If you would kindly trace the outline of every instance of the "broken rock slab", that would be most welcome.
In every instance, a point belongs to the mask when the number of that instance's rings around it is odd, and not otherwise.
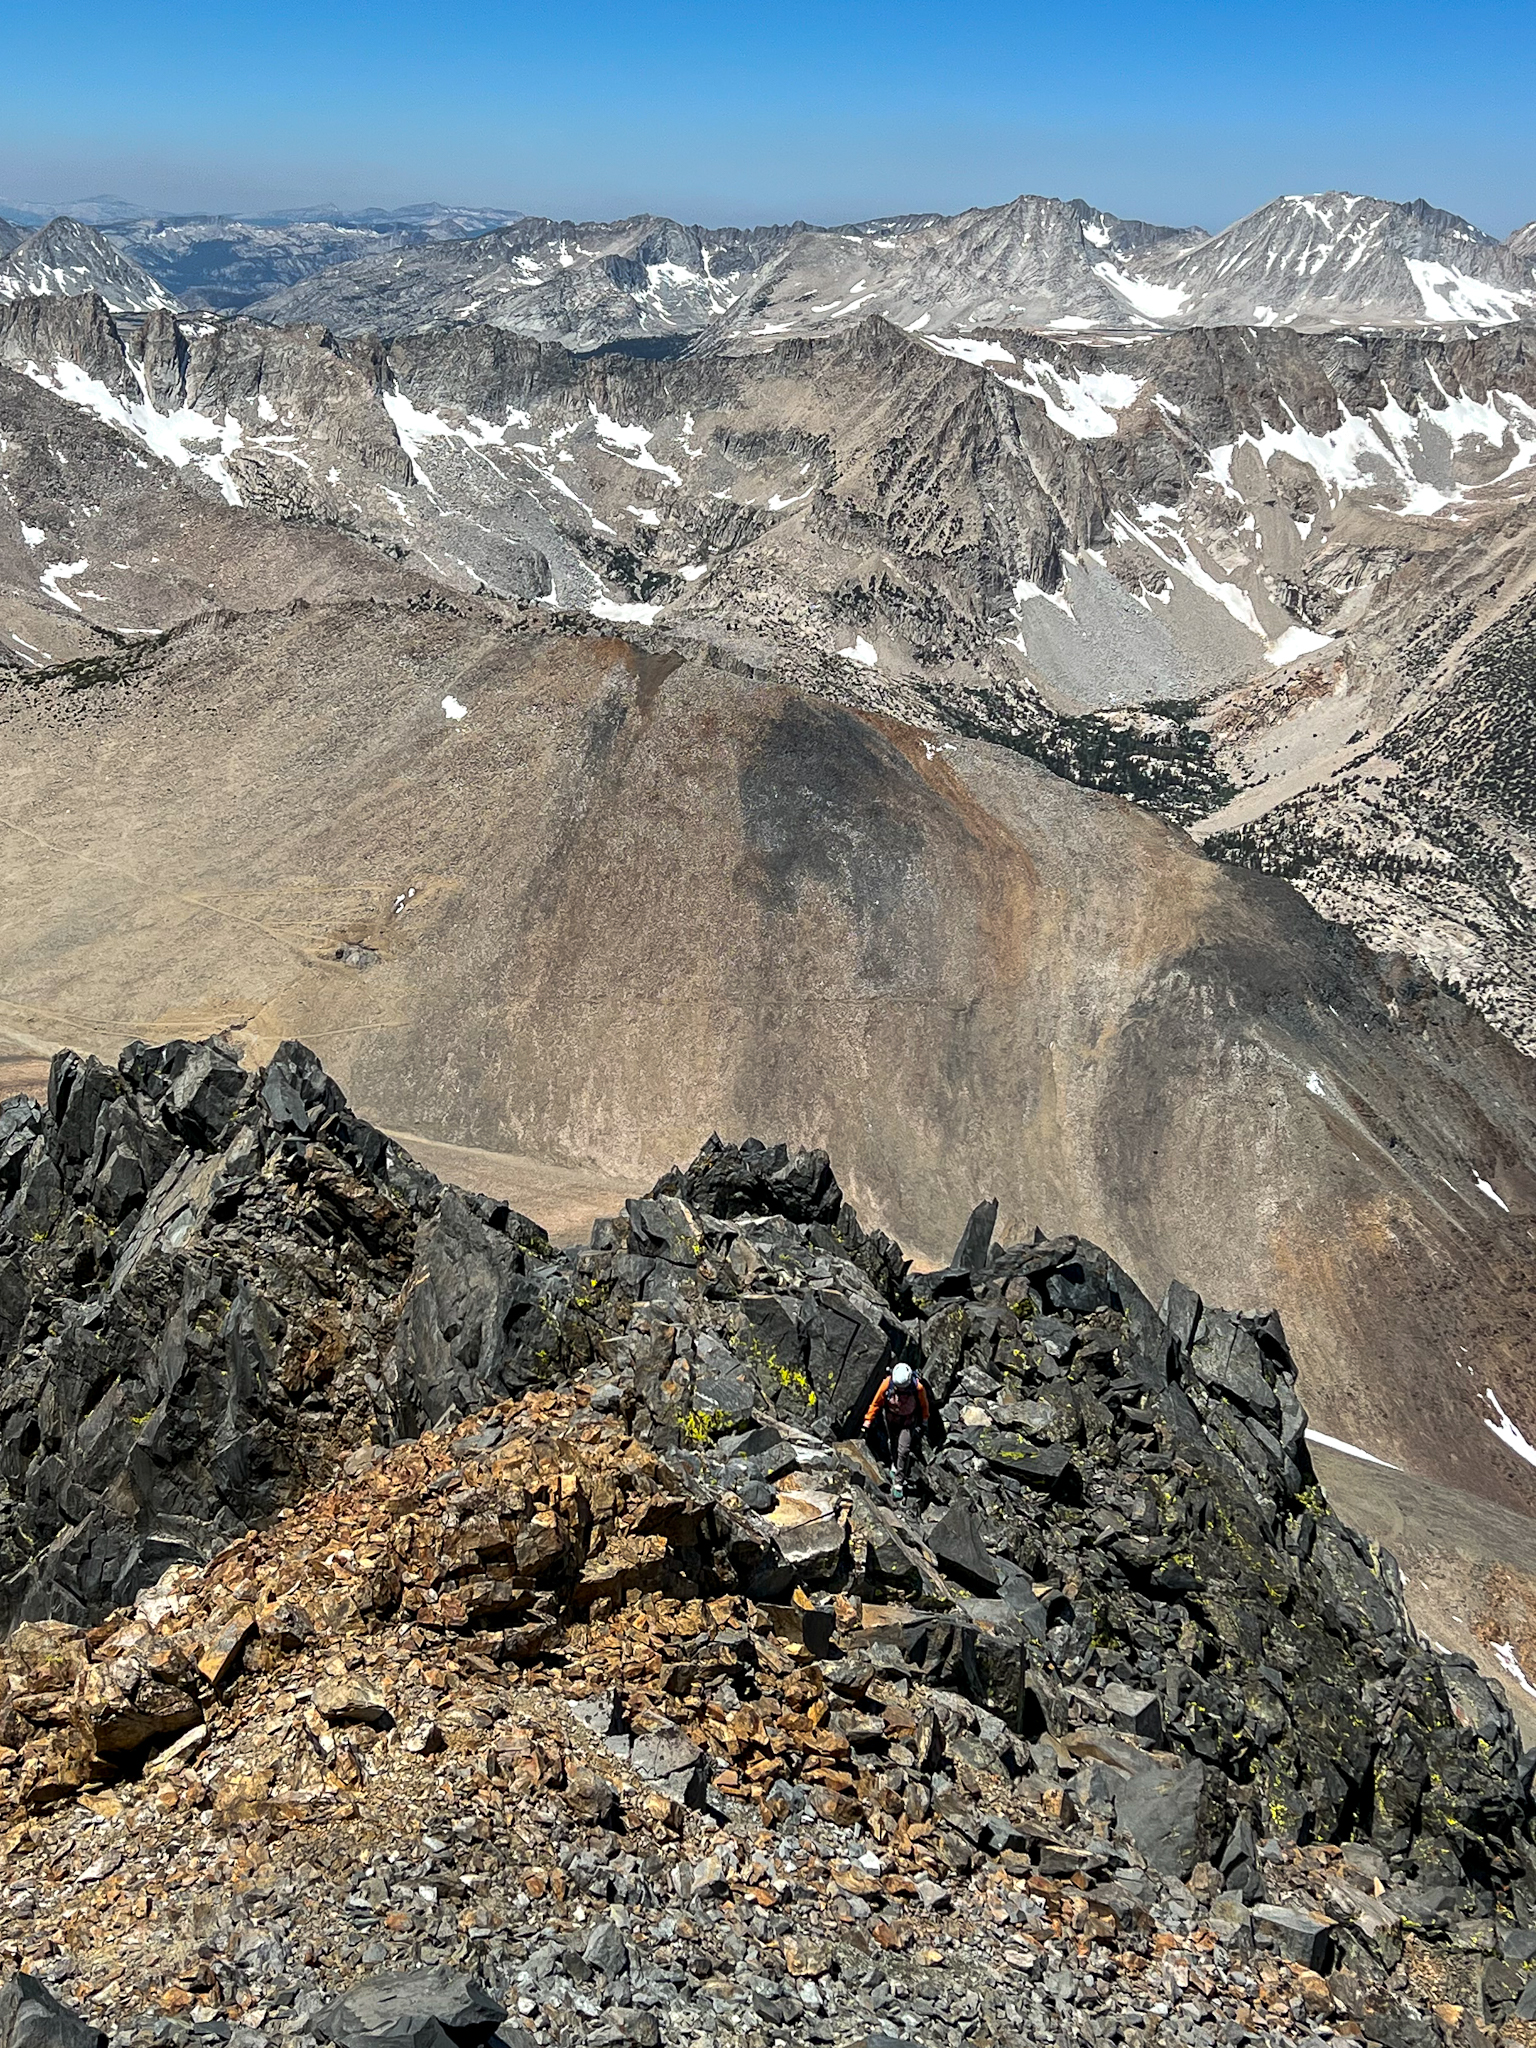
[[[1205,1766],[1194,1758],[1179,1764],[1161,1762],[1126,1743],[1116,1745],[1114,1802],[1117,1833],[1137,1849],[1149,1867],[1163,1875],[1187,1880],[1197,1864],[1211,1857],[1214,1833]]]
[[[944,1572],[962,1583],[990,1594],[996,1592],[1001,1583],[1001,1574],[996,1561],[988,1552],[978,1518],[957,1501],[926,1532],[927,1544]]]
[[[671,1723],[635,1737],[628,1761],[634,1771],[680,1805],[694,1807],[701,1805],[706,1777],[704,1753],[681,1729]]]
[[[1325,1970],[1330,1955],[1332,1923],[1324,1916],[1304,1909],[1277,1905],[1260,1904],[1253,1909],[1252,1918],[1255,1933],[1261,1937],[1268,1936],[1284,1959],[1317,1971]]]
[[[477,1980],[443,1965],[383,1973],[360,1982],[314,2017],[315,2029],[338,2048],[468,2048],[483,2048],[506,2017],[506,2011]]]

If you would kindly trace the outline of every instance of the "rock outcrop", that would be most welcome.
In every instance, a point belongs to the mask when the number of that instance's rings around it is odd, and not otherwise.
[[[47,1108],[17,1098],[2,1121],[4,1618],[19,1623],[0,1789],[32,1809],[137,1767],[147,1749],[196,1725],[258,1638],[280,1657],[324,1634],[410,1622],[497,1632],[502,1654],[522,1663],[552,1654],[570,1631],[643,1596],[789,1607],[824,1631],[875,1609],[874,1635],[915,1679],[968,1696],[1006,1744],[1072,1745],[1087,1728],[1106,1730],[1076,1803],[1126,1832],[1149,1862],[1182,1878],[1236,1842],[1369,1840],[1392,1872],[1482,1903],[1524,1899],[1535,1866],[1529,1797],[1506,1706],[1471,1667],[1431,1653],[1409,1626],[1395,1567],[1332,1516],[1311,1469],[1293,1364],[1277,1318],[1216,1311],[1176,1284],[1158,1310],[1105,1254],[1077,1238],[994,1247],[990,1204],[973,1217],[950,1268],[914,1274],[889,1238],[864,1230],[822,1154],[715,1142],[563,1255],[527,1217],[441,1185],[351,1111],[312,1055],[293,1043],[252,1074],[213,1044],[128,1048],[118,1069],[65,1054],[54,1062]],[[451,1522],[423,1499],[384,1552],[362,1527],[334,1553],[318,1608],[293,1590],[322,1539],[246,1538],[235,1598],[203,1599],[200,1620],[145,1596],[348,1462],[365,1471],[379,1444],[452,1429],[480,1461]],[[935,1439],[910,1500],[888,1499],[860,1423],[881,1377],[903,1359],[919,1367],[935,1405]],[[525,1424],[498,1404],[579,1380],[602,1421],[553,1491],[529,1474]],[[347,1724],[389,1720],[383,1697],[343,1686],[316,1708]],[[681,1753],[649,1773],[702,1795],[698,1755]],[[139,1597],[139,1620],[82,1635],[108,1608]],[[1227,1858],[1238,1890],[1259,1883],[1252,1846]],[[613,1704],[599,1736],[648,1728]],[[460,1423],[496,1409],[468,1439]]]

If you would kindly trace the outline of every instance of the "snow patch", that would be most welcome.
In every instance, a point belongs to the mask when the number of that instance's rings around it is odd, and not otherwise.
[[[1188,297],[1188,291],[1185,287],[1160,285],[1132,276],[1107,261],[1093,265],[1094,271],[1138,313],[1154,321],[1175,318],[1180,314]]]
[[[1426,516],[1465,499],[1467,488],[1486,489],[1536,465],[1536,408],[1518,394],[1492,390],[1483,401],[1443,391],[1443,404],[1411,413],[1389,392],[1386,403],[1365,416],[1346,414],[1338,425],[1322,432],[1307,429],[1294,419],[1285,429],[1267,423],[1259,434],[1244,434],[1237,442],[1210,449],[1208,474],[1229,497],[1241,498],[1231,475],[1238,450],[1252,447],[1266,469],[1274,455],[1284,454],[1313,471],[1336,505],[1348,491],[1395,486],[1402,500],[1394,509],[1402,516]],[[1503,470],[1485,483],[1447,491],[1419,477],[1418,470],[1426,461],[1425,432],[1438,431],[1450,441],[1453,457],[1474,440],[1508,459]]]
[[[1015,364],[1016,358],[999,344],[978,339],[923,336],[924,343],[936,351],[979,367],[994,363]]]
[[[441,701],[441,707],[448,720],[454,722],[462,720],[467,714],[467,707],[450,694],[443,697]]]
[[[89,568],[89,560],[83,559],[74,563],[57,563],[49,565],[39,578],[40,585],[48,595],[70,610],[80,612],[80,606],[72,597],[58,587],[60,582],[79,576]]]
[[[662,606],[656,603],[622,602],[601,598],[591,604],[589,608],[591,615],[613,623],[630,623],[649,625],[653,623]]]
[[[23,541],[27,547],[34,548],[42,544],[45,538],[45,530],[22,523],[20,530]]]
[[[1476,1185],[1479,1191],[1505,1213],[1509,1213],[1507,1205],[1488,1181],[1480,1176],[1476,1176]]]
[[[681,479],[676,469],[657,461],[650,451],[649,444],[655,431],[636,424],[624,424],[615,421],[592,405],[594,430],[608,453],[614,454],[633,468],[657,474],[673,486],[680,486]]]
[[[1278,667],[1332,644],[1333,636],[1318,633],[1297,624],[1289,628],[1270,644],[1265,657],[1271,665]]]
[[[1236,622],[1260,638],[1268,640],[1250,597],[1233,584],[1221,582],[1200,563],[1182,536],[1169,530],[1170,523],[1178,518],[1177,509],[1155,505],[1144,505],[1137,508],[1143,520],[1160,528],[1157,538],[1116,512],[1111,516],[1122,537],[1146,548],[1160,561],[1224,607]]]
[[[239,506],[241,498],[223,462],[242,442],[242,429],[227,411],[222,425],[185,406],[172,415],[158,412],[149,399],[147,382],[138,366],[132,366],[141,389],[142,403],[125,399],[67,359],[59,357],[50,378],[30,361],[23,372],[33,381],[138,440],[160,459],[178,468],[194,465],[216,483],[228,503]],[[196,453],[208,443],[217,444],[218,452]]]
[[[876,650],[866,638],[860,634],[852,647],[839,650],[840,656],[861,666],[873,668],[878,665],[878,656]]]
[[[1536,1697],[1536,1690],[1527,1679],[1510,1642],[1489,1645],[1501,1668],[1530,1696]]]
[[[1400,1470],[1401,1468],[1348,1442],[1309,1427],[1306,1431],[1306,1438],[1310,1442],[1386,1469]]]
[[[1110,371],[1086,372],[1074,379],[1048,363],[1027,361],[1022,366],[1028,375],[1024,379],[1004,378],[1004,383],[1039,402],[1053,422],[1077,439],[1105,438],[1117,433],[1119,422],[1113,415],[1133,404],[1145,380]]]
[[[1511,1450],[1529,1464],[1536,1466],[1536,1447],[1532,1446],[1509,1416],[1491,1386],[1486,1390],[1484,1398],[1494,1409],[1498,1418],[1497,1422],[1484,1418],[1485,1425]]]
[[[1018,579],[1013,586],[1013,596],[1015,610],[1031,600],[1042,599],[1053,605],[1075,623],[1075,615],[1066,593],[1047,591],[1029,579]]]
[[[1405,261],[1429,317],[1432,321],[1495,325],[1519,321],[1523,309],[1536,304],[1536,293],[1517,291],[1495,286],[1454,270],[1441,263],[1408,257]]]
[[[382,401],[394,427],[398,441],[418,473],[418,479],[430,490],[430,481],[420,469],[421,451],[433,440],[457,441],[468,449],[481,451],[490,446],[506,447],[506,434],[514,427],[526,429],[531,424],[527,413],[510,409],[504,422],[496,426],[474,415],[468,416],[464,425],[455,425],[437,413],[418,408],[402,393],[397,390],[383,394]]]

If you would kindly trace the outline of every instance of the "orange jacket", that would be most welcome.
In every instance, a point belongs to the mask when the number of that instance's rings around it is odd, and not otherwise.
[[[866,1415],[864,1428],[871,1427],[884,1405],[893,1383],[888,1375],[883,1381]],[[917,1402],[917,1417],[926,1426],[930,1415],[928,1396],[921,1379],[914,1377],[913,1386]]]

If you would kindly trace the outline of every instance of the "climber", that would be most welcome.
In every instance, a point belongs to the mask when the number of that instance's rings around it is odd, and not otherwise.
[[[912,1456],[930,1421],[930,1406],[927,1390],[910,1365],[898,1363],[882,1383],[865,1417],[865,1431],[872,1431],[878,1419],[883,1425],[885,1445],[884,1458],[892,1473],[892,1497],[901,1501]]]

